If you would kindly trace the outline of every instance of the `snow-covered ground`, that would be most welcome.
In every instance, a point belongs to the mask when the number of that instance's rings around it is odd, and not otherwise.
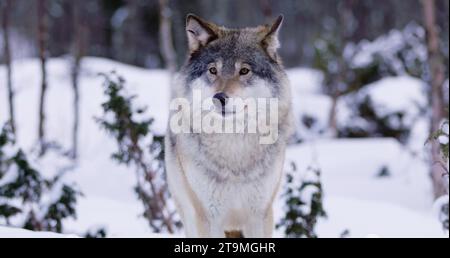
[[[49,232],[37,232],[16,228],[6,227],[0,226],[0,238],[75,238],[79,236],[67,234],[60,234]]]
[[[383,237],[446,237],[436,216],[432,211],[432,192],[425,162],[395,140],[389,139],[325,139],[311,134],[307,142],[290,147],[287,154],[287,162],[295,161],[300,171],[314,163],[321,168],[325,198],[324,203],[328,218],[320,220],[317,230],[320,237],[338,237],[347,229],[350,237],[378,236]],[[165,71],[142,69],[99,58],[84,58],[81,76],[80,155],[78,164],[68,175],[68,179],[76,182],[83,193],[77,205],[77,219],[68,219],[63,223],[67,234],[78,235],[103,226],[110,237],[154,237],[145,219],[139,216],[143,210],[132,189],[135,182],[134,174],[130,169],[117,164],[109,158],[116,146],[114,141],[105,132],[100,130],[93,118],[102,114],[100,103],[104,100],[102,88],[102,78],[97,74],[114,70],[126,79],[129,92],[137,95],[137,102],[148,107],[149,114],[155,118],[154,130],[164,133],[168,116],[169,84],[170,79]],[[49,88],[46,105],[48,140],[55,140],[65,149],[69,150],[72,128],[72,93],[69,61],[63,58],[54,58],[49,63]],[[14,86],[16,90],[16,104],[18,143],[25,151],[31,151],[35,145],[37,137],[37,111],[40,75],[38,60],[22,60],[14,63]],[[288,71],[292,84],[296,117],[306,114],[317,117],[321,123],[325,124],[331,102],[327,96],[320,94],[321,74],[313,70],[299,68]],[[5,68],[0,65],[0,125],[7,120],[7,97],[5,83]],[[31,233],[18,229],[0,228],[0,237],[33,236],[54,237],[52,233]],[[376,97],[399,106],[404,93],[401,87],[392,93],[397,96],[382,97],[384,89],[375,85]],[[384,166],[389,170],[390,177],[376,177]],[[277,217],[281,216],[281,203],[277,202]],[[422,137],[425,130],[417,129],[418,139]],[[58,160],[49,160],[50,165]]]
[[[370,235],[377,235],[381,237],[430,237],[443,235],[441,227],[432,212],[431,191],[430,181],[427,175],[427,168],[424,163],[407,152],[396,140],[375,138],[364,140],[322,140],[291,147],[287,154],[287,161],[296,161],[299,171],[305,171],[309,165],[315,164],[322,169],[322,181],[325,197],[325,209],[328,214],[328,218],[320,221],[318,225],[318,235],[324,237],[336,237],[346,230],[350,232],[350,237],[362,237]],[[377,176],[383,167],[387,167],[390,174],[389,178]]]

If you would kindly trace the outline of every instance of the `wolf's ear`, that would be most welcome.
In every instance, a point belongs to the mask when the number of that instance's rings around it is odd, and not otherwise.
[[[280,15],[277,19],[272,25],[268,25],[264,27],[263,33],[263,37],[261,43],[263,47],[271,58],[277,61],[278,59],[277,50],[280,46],[279,37],[279,32],[282,25],[284,19],[283,15]]]
[[[207,22],[197,16],[192,14],[188,14],[186,20],[186,30],[187,34],[190,53],[196,52],[196,51],[205,46],[210,42],[218,38],[218,31],[219,29],[217,25]]]

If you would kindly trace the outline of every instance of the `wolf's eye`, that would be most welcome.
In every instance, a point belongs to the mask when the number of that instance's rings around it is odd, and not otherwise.
[[[209,70],[209,71],[211,74],[216,75],[217,73],[217,69],[215,67],[211,67]]]
[[[239,75],[246,75],[251,71],[247,68],[242,68],[239,73],[241,74]]]

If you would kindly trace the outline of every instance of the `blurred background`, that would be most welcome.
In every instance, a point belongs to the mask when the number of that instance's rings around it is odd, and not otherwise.
[[[0,124],[3,128],[0,138],[0,236],[27,236],[34,233],[17,229],[60,232],[67,235],[44,234],[39,236],[64,236],[71,234],[90,237],[123,236],[166,237],[173,234],[182,235],[182,227],[165,184],[162,139],[166,129],[171,79],[187,57],[185,18],[188,13],[193,13],[217,24],[229,27],[245,27],[271,23],[280,13],[285,17],[280,36],[282,46],[279,50],[292,85],[296,132],[290,143],[286,163],[286,180],[276,204],[277,237],[363,237],[370,236],[393,237],[448,237],[448,112],[449,0],[319,0],[188,0],[35,0],[0,0]]]
[[[280,51],[287,67],[310,66],[314,63],[314,42],[324,34],[335,33],[342,40],[356,42],[363,40],[372,40],[394,29],[402,29],[410,23],[422,24],[423,11],[419,0],[398,1],[394,0],[370,1],[342,1],[324,0],[320,1],[300,0],[285,0],[281,1],[265,0],[232,0],[226,1],[204,0],[178,1],[163,1],[166,8],[163,14],[170,18],[174,49],[177,55],[177,65],[182,64],[186,56],[186,40],[184,29],[186,13],[194,13],[206,19],[228,27],[254,26],[269,23],[281,13],[286,17],[281,35],[283,47]],[[52,0],[47,3],[48,32],[51,36],[48,45],[48,55],[54,57],[69,54],[77,37],[76,27],[83,31],[84,53],[89,56],[100,56],[147,68],[163,68],[165,63],[161,50],[160,29],[162,25],[160,21],[161,11],[159,0],[90,0],[74,1]],[[13,53],[14,57],[24,57],[37,56],[38,48],[36,41],[37,1],[16,0],[9,11],[11,32],[11,40],[22,46]],[[436,21],[440,26],[440,36],[443,42],[448,42],[448,1],[436,1]],[[442,49],[449,49],[444,43]]]

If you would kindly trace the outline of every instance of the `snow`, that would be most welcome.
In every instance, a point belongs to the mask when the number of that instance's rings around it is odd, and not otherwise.
[[[405,57],[407,63],[413,63],[416,57],[420,60],[426,60],[427,56],[427,51],[426,47],[422,42],[426,33],[423,28],[414,23],[410,23],[402,30],[391,30],[389,33],[378,38],[373,41],[364,40],[356,46],[351,46],[346,52],[346,57],[352,57],[352,67],[364,67],[375,61],[373,60],[381,56],[383,59],[387,60],[397,74],[405,74],[403,62],[402,61],[397,54],[405,49],[410,52]]]
[[[6,185],[11,183],[15,181],[18,177],[19,176],[18,173],[17,168],[14,164],[12,168],[13,169],[8,170],[8,172],[1,177],[0,180],[0,186]]]
[[[355,114],[355,99],[361,101],[369,97],[378,117],[390,117],[389,123],[394,128],[401,128],[402,125],[410,129],[410,136],[407,145],[408,149],[412,152],[419,153],[424,153],[424,145],[429,137],[429,122],[427,118],[423,117],[424,109],[427,109],[426,84],[420,80],[409,76],[402,75],[395,77],[386,77],[365,87],[356,93],[345,96],[341,98],[338,104],[338,124],[342,126],[347,125],[358,125],[365,127],[365,120],[359,120]],[[400,118],[392,114],[400,114],[404,114],[402,118],[402,124],[400,124]],[[417,154],[423,158],[424,155]]]
[[[376,110],[380,117],[396,112],[403,112],[410,116],[408,119],[413,119],[418,116],[421,107],[424,107],[427,103],[425,92],[425,85],[422,81],[406,76],[401,76],[397,77],[387,77],[368,86],[358,92],[358,94],[369,95],[377,106]],[[410,109],[415,106],[417,108]]]
[[[287,160],[296,162],[298,171],[306,171],[311,163],[316,159],[321,169],[322,184],[325,198],[324,203],[324,208],[328,215],[328,219],[321,219],[318,226],[318,237],[338,237],[344,230],[348,229],[352,237],[364,237],[373,234],[383,237],[428,237],[432,236],[439,237],[444,235],[437,217],[432,213],[432,188],[427,172],[427,167],[426,163],[410,154],[394,139],[381,139],[327,140],[320,140],[289,148],[287,155]],[[382,166],[387,166],[390,172],[390,176],[386,178],[378,178],[377,174]]]
[[[104,228],[108,234],[108,237],[162,237],[159,235],[153,234],[146,220],[139,216],[142,212],[141,206],[139,202],[134,196],[130,196],[129,201],[114,200],[110,198],[97,197],[93,196],[91,197],[87,196],[79,199],[79,203],[77,209],[79,216],[78,220],[70,219],[65,224],[69,232],[75,232],[78,234],[83,234],[88,231],[93,231],[93,229],[97,229]],[[170,235],[164,235],[163,237],[167,237]],[[176,235],[170,237],[178,237]]]
[[[299,94],[296,99],[300,100],[293,103],[294,117],[296,118],[295,123],[296,121],[297,132],[302,138],[306,139],[310,139],[314,138],[319,134],[325,131],[326,125],[328,124],[329,114],[331,108],[332,102],[330,98],[326,96],[318,94]],[[316,119],[310,130],[302,123],[302,119],[306,118],[309,117]]]
[[[390,202],[413,209],[424,210],[431,207],[431,185],[427,173],[427,165],[420,160],[414,158],[409,152],[405,152],[400,144],[392,139],[374,139],[322,140],[304,144],[290,148],[287,154],[287,160],[296,161],[299,171],[305,171],[311,162],[316,158],[321,170],[321,177],[325,195],[355,197],[369,200]],[[377,177],[378,172],[384,166],[388,167],[391,176],[385,179]],[[313,157],[314,151],[318,157]]]
[[[307,68],[294,68],[287,71],[288,76],[291,84],[292,91],[296,93],[321,94],[321,89],[321,85],[324,79],[322,73],[316,70],[311,69]]]
[[[5,145],[2,149],[4,155],[10,157],[16,155],[18,153],[19,149],[17,146],[10,144],[6,144],[8,145]]]
[[[444,124],[442,129],[444,133],[448,135],[449,133],[449,124],[447,123],[445,124]]]
[[[438,215],[442,212],[441,211],[442,206],[447,205],[449,202],[449,195],[444,195],[435,200],[435,201],[433,205],[433,211],[436,216],[440,216]]]
[[[62,234],[50,232],[38,232],[17,228],[8,227],[0,226],[0,238],[79,238],[79,236],[72,234]],[[139,235],[136,234],[132,235],[123,235],[119,237],[138,238],[177,238],[181,237],[180,235],[158,234],[151,234]]]
[[[302,210],[304,214],[309,214],[311,211],[311,205],[313,197],[313,195],[317,193],[318,192],[318,188],[316,186],[310,185],[306,185],[308,186],[304,187],[301,193],[300,199],[304,202],[304,205],[301,206],[301,210]]]
[[[326,96],[321,94],[320,85],[323,79],[320,73],[311,69],[299,68],[287,71],[292,83],[294,109],[297,121],[306,114],[317,119],[317,124],[311,131],[297,122],[297,131],[307,138],[306,142],[289,147],[286,164],[295,160],[299,172],[307,171],[308,165],[320,168],[325,199],[324,203],[328,218],[319,220],[318,233],[320,237],[339,237],[344,230],[348,229],[351,237],[377,236],[382,237],[441,237],[445,235],[437,218],[432,212],[433,203],[430,180],[427,174],[427,164],[393,139],[320,139],[320,131],[326,129],[331,100]],[[128,93],[137,95],[138,105],[148,106],[148,115],[156,118],[152,128],[159,134],[164,133],[168,117],[169,83],[169,74],[161,70],[147,70],[100,58],[83,58],[80,85],[80,156],[77,164],[69,164],[56,155],[50,155],[43,160],[33,161],[46,168],[49,177],[56,170],[67,167],[66,180],[75,182],[83,194],[77,201],[77,219],[68,218],[64,222],[65,234],[81,236],[90,231],[105,227],[108,237],[169,237],[169,235],[153,234],[145,219],[140,215],[143,209],[133,190],[135,175],[133,169],[118,165],[109,158],[116,147],[114,140],[101,129],[94,119],[102,114],[101,104],[105,99],[103,95],[102,79],[97,73],[115,71],[126,79]],[[70,80],[70,61],[64,58],[54,58],[49,61],[49,86],[46,106],[48,139],[57,141],[63,150],[69,150],[71,145],[72,119],[72,90]],[[13,79],[17,97],[15,105],[17,117],[18,145],[28,153],[35,149],[37,137],[37,109],[40,77],[38,60],[24,59],[14,63]],[[382,107],[379,111],[405,109],[415,115],[417,110],[411,109],[410,102],[424,104],[420,95],[422,83],[408,77],[396,77],[386,79],[369,87],[368,92]],[[67,237],[50,233],[33,233],[25,230],[0,227],[0,237]],[[0,66],[0,125],[8,118],[4,66]],[[382,167],[388,167],[391,176],[380,178],[376,176]],[[282,205],[277,197],[276,219],[281,217]],[[414,129],[421,138],[426,131],[426,126],[423,122],[422,127]],[[343,122],[351,110],[342,104]],[[182,237],[182,231],[175,236]]]
[[[311,170],[307,171],[306,175],[303,176],[302,181],[305,182],[316,183],[320,182],[320,176],[316,173],[311,171],[316,171],[318,170],[310,169]]]
[[[332,102],[329,97],[322,94],[322,89],[321,85],[324,79],[323,74],[318,71],[307,68],[295,68],[287,71],[287,72],[291,85],[293,100],[293,106],[294,114],[298,137],[304,140],[314,139],[317,135],[325,132],[326,126],[328,124],[329,114],[331,108]],[[307,128],[301,120],[312,117],[314,121],[311,128]]]
[[[425,93],[425,84],[420,80],[407,76],[399,76],[397,77],[386,77],[365,87],[356,93],[350,95],[343,98],[343,102],[351,109],[354,105],[354,98],[362,100],[369,97],[373,104],[378,117],[382,117],[396,113],[405,113],[404,123],[409,125],[415,123],[421,113],[423,108],[427,106],[427,101]],[[345,123],[346,121],[341,119],[341,123]],[[348,119],[350,117],[344,117],[344,119]]]
[[[83,63],[82,76],[80,82],[81,101],[80,106],[80,153],[79,162],[74,169],[67,173],[68,180],[75,181],[86,198],[80,198],[77,208],[78,218],[75,224],[68,220],[66,228],[70,231],[85,232],[92,226],[100,224],[101,220],[95,221],[95,218],[106,217],[109,226],[108,233],[112,235],[125,232],[124,227],[130,226],[130,234],[137,233],[151,233],[144,219],[137,216],[142,212],[141,203],[136,199],[133,187],[135,182],[134,173],[131,169],[120,166],[110,159],[110,155],[115,149],[115,142],[104,131],[100,130],[94,119],[102,114],[101,104],[104,99],[102,86],[103,80],[98,74],[102,72],[118,71],[127,81],[128,91],[132,94],[139,92],[137,99],[138,103],[148,106],[149,115],[155,118],[153,129],[159,133],[164,133],[168,114],[166,107],[169,97],[169,92],[167,86],[169,82],[168,74],[164,71],[155,70],[150,71],[99,58],[84,58]],[[72,119],[68,114],[72,114],[72,93],[70,81],[70,62],[63,58],[56,58],[49,61],[48,65],[49,73],[49,84],[46,109],[47,115],[47,129],[49,140],[57,140],[63,150],[70,150]],[[37,98],[39,91],[39,61],[31,59],[16,62],[13,76],[17,97],[16,107],[18,135],[18,143],[26,151],[32,151],[37,141]],[[64,167],[64,163],[59,156],[50,154],[44,161],[40,161],[40,165],[46,168],[43,172],[53,174],[57,167]],[[0,124],[4,123],[7,118],[6,93],[2,84],[0,92]],[[4,67],[0,67],[0,83],[5,81]]]
[[[439,143],[443,145],[447,145],[449,142],[449,137],[446,135],[442,135],[438,137],[438,139]]]
[[[324,205],[329,219],[322,219],[318,224],[317,229],[320,237],[337,237],[347,229],[349,232],[349,237],[355,237],[359,238],[364,237],[374,237],[391,238],[406,237],[410,238],[429,237],[445,237],[445,234],[437,220],[431,213],[425,213],[415,212],[398,205],[394,205],[390,203],[374,201],[369,202],[351,198],[332,197],[325,199]]]
[[[35,232],[23,229],[22,229],[7,227],[0,226],[0,238],[74,238],[78,237],[76,235],[60,234],[49,232]]]

